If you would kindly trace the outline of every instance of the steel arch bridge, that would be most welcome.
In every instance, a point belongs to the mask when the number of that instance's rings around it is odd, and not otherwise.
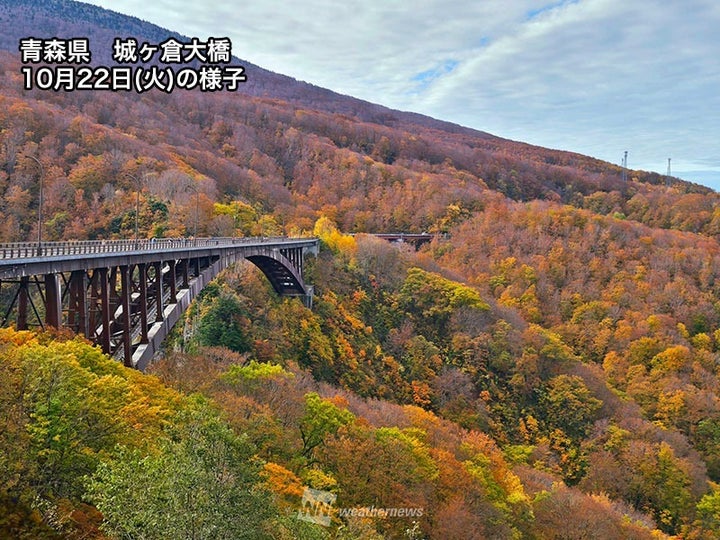
[[[300,297],[309,308],[312,304],[313,288],[303,280],[303,262],[306,254],[318,254],[319,242],[316,238],[180,238],[149,240],[83,241],[0,244],[0,293],[2,326],[14,322],[17,329],[26,329],[31,326],[67,328],[86,337],[129,367],[144,370],[160,347],[161,343],[195,296],[222,270],[241,260],[248,260],[262,271],[279,295]]]

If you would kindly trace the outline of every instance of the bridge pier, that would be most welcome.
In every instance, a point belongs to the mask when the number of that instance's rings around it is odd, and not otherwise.
[[[181,288],[185,289],[189,289],[189,271],[188,267],[189,265],[187,260],[181,261],[182,280],[181,284]]]
[[[139,295],[140,317],[140,343],[144,344],[148,343],[148,298],[147,275],[147,268],[145,263],[139,263],[137,267],[138,271]]]
[[[59,274],[45,274],[44,278],[45,290],[45,322],[49,327],[60,328],[62,319],[62,306],[60,280]]]
[[[163,302],[162,279],[162,261],[153,263],[154,275],[153,281],[154,287],[154,294],[156,306],[155,305],[156,315],[156,322],[161,322],[163,319]]]
[[[168,274],[170,289],[170,296],[172,300],[171,303],[174,303],[177,295],[177,290],[176,267],[176,262],[177,261],[173,260],[168,261],[169,269]]]
[[[21,276],[18,291],[18,310],[16,322],[16,326],[18,330],[28,330],[27,319],[27,311],[29,295],[28,288],[29,280],[29,276]]]
[[[87,297],[88,281],[86,272],[80,270],[76,270],[71,273],[69,287],[69,297],[68,326],[77,333],[87,336],[89,329],[89,315]]]
[[[132,346],[130,308],[130,302],[132,290],[130,283],[129,267],[126,265],[120,266],[121,286],[121,307],[122,311],[121,315],[122,333],[123,357],[124,363],[126,367],[133,367],[132,362]]]
[[[89,337],[98,341],[101,346],[103,351],[107,354],[111,354],[110,339],[110,294],[108,278],[109,273],[107,268],[98,268],[96,272],[99,274],[100,288],[100,295],[99,299],[101,312],[101,331],[98,340],[97,327],[93,330],[93,335]]]

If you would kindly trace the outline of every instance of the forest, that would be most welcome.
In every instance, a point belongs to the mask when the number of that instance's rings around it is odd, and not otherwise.
[[[228,270],[202,291],[146,374],[124,368],[82,339],[63,332],[0,331],[0,538],[483,539],[720,538],[720,211],[718,194],[700,185],[643,171],[627,171],[587,156],[537,147],[342,96],[246,64],[249,83],[237,93],[163,92],[50,92],[23,89],[16,39],[38,28],[58,36],[82,30],[101,43],[114,29],[156,41],[168,33],[139,21],[71,2],[6,1],[0,15],[0,243],[37,239],[39,219],[45,240],[133,238],[136,220],[140,237],[312,235],[321,239],[320,256],[306,259],[307,280],[316,287],[313,307],[276,295],[262,273],[248,263]],[[334,496],[328,525],[297,519],[308,487]],[[373,232],[440,233],[420,250],[372,237]],[[422,509],[410,517],[368,517],[338,510],[372,508]],[[15,24],[19,9],[30,26]]]

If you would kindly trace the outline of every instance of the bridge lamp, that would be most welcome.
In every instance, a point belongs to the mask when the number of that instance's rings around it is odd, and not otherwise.
[[[38,214],[38,226],[37,249],[37,255],[42,257],[42,217],[43,195],[43,188],[44,168],[41,162],[35,157],[30,155],[22,154],[20,156],[33,160],[38,165],[40,174],[39,175],[39,191]]]

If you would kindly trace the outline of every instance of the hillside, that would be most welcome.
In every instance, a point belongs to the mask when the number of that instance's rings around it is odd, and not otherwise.
[[[714,234],[717,193],[678,180],[669,191],[659,175],[634,171],[623,184],[618,167],[585,157],[476,135],[458,134],[414,124],[398,128],[271,98],[186,92],[133,94],[109,92],[50,93],[38,90],[23,91],[19,62],[8,52],[2,56],[2,150],[6,212],[11,217],[0,237],[9,241],[33,237],[37,164],[17,158],[20,153],[35,156],[44,164],[46,230],[50,238],[107,238],[128,235],[122,214],[132,212],[133,177],[144,176],[143,236],[158,236],[149,201],[158,199],[170,204],[168,230],[182,235],[187,230],[188,198],[181,193],[196,185],[201,193],[201,233],[215,235],[228,219],[211,205],[236,200],[261,207],[282,229],[309,229],[321,211],[333,218],[344,231],[446,231],[453,222],[477,210],[489,189],[521,202],[540,198],[637,220],[652,226]],[[78,200],[85,223],[63,215],[68,200]]]
[[[540,148],[414,114],[387,109],[270,72],[239,59],[249,76],[238,92],[54,92],[24,89],[16,40],[29,36],[89,36],[93,50],[106,51],[117,34],[156,42],[177,35],[135,19],[74,2],[0,1],[0,242],[37,238],[39,176],[43,181],[43,239],[131,238],[138,207],[140,236],[314,234],[322,239],[321,255],[306,266],[317,293],[313,309],[276,296],[260,274],[248,265],[229,271],[203,292],[149,376],[125,370],[80,341],[63,336],[0,331],[0,462],[0,536],[63,538],[168,537],[331,538],[711,538],[720,536],[720,215],[718,194],[704,187],[642,171],[630,171],[625,182],[618,166],[570,152]],[[329,528],[295,519],[305,486],[334,494],[337,508],[423,508],[415,520],[334,515]],[[361,233],[394,231],[446,233],[418,252]]]

